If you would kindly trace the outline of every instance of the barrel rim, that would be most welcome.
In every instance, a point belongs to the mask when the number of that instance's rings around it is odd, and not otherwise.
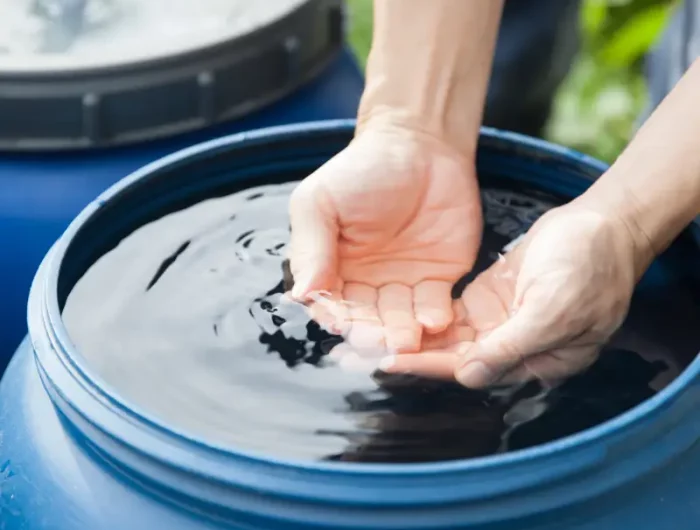
[[[297,0],[272,20],[192,47],[135,59],[114,58],[111,62],[102,57],[80,65],[63,64],[61,57],[51,57],[50,65],[22,66],[22,60],[0,62],[0,114],[10,117],[0,121],[0,150],[22,153],[57,152],[125,146],[171,137],[195,131],[263,109],[318,77],[342,53],[346,19],[343,0]],[[29,124],[19,118],[28,108],[43,117]]]
[[[104,58],[92,58],[79,64],[72,63],[70,57],[56,56],[42,62],[34,61],[31,65],[18,58],[0,60],[0,80],[13,79],[23,80],[28,79],[39,80],[44,82],[79,75],[95,76],[115,73],[122,74],[137,70],[145,70],[164,63],[174,63],[187,60],[192,57],[212,52],[232,43],[244,43],[252,37],[275,29],[317,0],[304,0],[286,8],[268,24],[253,26],[240,33],[229,33],[222,37],[205,39],[194,47],[172,50],[166,49],[147,57],[135,60],[124,59],[120,57]]]
[[[331,462],[319,462],[291,459],[211,443],[169,427],[131,404],[93,374],[72,343],[62,321],[56,294],[61,263],[71,242],[79,230],[103,204],[136,181],[179,162],[221,149],[251,145],[304,135],[330,132],[353,133],[355,120],[326,120],[279,126],[225,136],[186,148],[147,165],[110,187],[78,215],[55,245],[48,260],[44,278],[38,278],[33,290],[42,291],[34,294],[42,296],[45,317],[40,323],[30,318],[30,335],[41,334],[40,326],[48,326],[54,351],[48,353],[62,356],[78,369],[70,377],[79,379],[81,387],[90,386],[92,391],[99,391],[103,408],[107,402],[112,407],[110,416],[101,419],[105,432],[115,432],[114,425],[128,415],[131,422],[138,422],[137,428],[154,428],[170,442],[183,443],[200,456],[215,456],[250,465],[263,465],[268,470],[307,471],[318,475],[379,478],[458,476],[463,478],[465,473],[504,469],[520,464],[530,466],[541,459],[570,458],[572,451],[586,451],[595,442],[617,435],[640,424],[678,398],[700,372],[700,356],[696,358],[678,377],[656,395],[617,417],[589,429],[540,445],[508,453],[469,459],[431,463],[387,464]],[[546,158],[567,159],[587,168],[589,173],[600,173],[607,169],[607,165],[587,155],[542,140],[489,128],[482,128],[482,141],[528,150]],[[163,440],[155,438],[148,443],[135,445],[138,450],[181,470],[188,470],[201,476],[201,470],[188,466],[186,462],[164,449]],[[571,472],[581,471],[600,462],[605,455],[597,453],[577,467],[574,462]],[[700,226],[692,226],[700,241]],[[35,344],[37,359],[41,365],[41,354]],[[232,480],[230,475],[224,474],[222,481]]]

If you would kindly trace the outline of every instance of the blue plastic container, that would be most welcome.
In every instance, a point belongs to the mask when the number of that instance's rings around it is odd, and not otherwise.
[[[392,465],[294,462],[215,446],[170,429],[103,385],[69,341],[59,311],[72,285],[114,235],[130,231],[150,216],[208,196],[242,179],[298,178],[310,172],[347,144],[353,133],[352,122],[323,122],[236,135],[192,147],[145,167],[108,190],[83,211],[46,256],[32,286],[29,304],[29,338],[22,343],[0,385],[0,528],[7,530],[213,529],[264,530],[338,529],[357,530],[477,529],[482,530],[695,530],[700,522],[700,360],[694,360],[682,375],[658,395],[608,423],[552,443],[499,456],[437,464]],[[571,196],[581,193],[605,166],[568,150],[520,136],[484,130],[478,158],[480,178],[500,177]],[[694,225],[653,265],[639,289],[662,289],[670,282],[679,282],[700,296],[700,228]]]
[[[171,152],[215,137],[240,131],[303,121],[345,118],[354,118],[364,84],[363,76],[350,52],[346,51],[316,79],[286,98],[259,111],[221,126],[174,138],[119,148],[58,153],[28,154],[0,153],[0,323],[0,376],[26,332],[26,301],[32,277],[43,256],[72,220],[95,196],[136,169]]]

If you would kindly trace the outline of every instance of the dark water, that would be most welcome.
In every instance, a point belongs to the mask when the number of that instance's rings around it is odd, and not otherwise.
[[[700,318],[697,306],[680,287],[669,286],[636,296],[627,324],[591,369],[555,388],[544,388],[538,383],[490,392],[467,391],[456,384],[407,377],[344,372],[326,355],[341,339],[328,334],[307,318],[301,306],[283,301],[283,264],[288,236],[287,202],[292,185],[262,187],[204,202],[138,229],[92,266],[70,294],[63,315],[73,341],[101,377],[129,401],[178,430],[218,443],[283,457],[374,462],[419,462],[475,457],[532,446],[588,428],[617,415],[647,399],[673,379],[698,350],[696,333],[688,340],[668,341]],[[477,267],[479,271],[496,259],[497,253],[557,201],[551,197],[514,194],[504,190],[485,190],[486,236]]]

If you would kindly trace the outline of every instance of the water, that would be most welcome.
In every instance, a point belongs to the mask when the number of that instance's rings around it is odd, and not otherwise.
[[[454,384],[401,375],[351,373],[340,368],[326,354],[343,339],[329,335],[307,318],[304,309],[284,299],[284,260],[288,238],[287,202],[294,184],[261,187],[203,202],[139,228],[96,262],[72,290],[62,314],[72,339],[98,376],[135,407],[175,429],[221,445],[294,459],[378,462],[425,462],[482,456],[532,446],[585,429],[620,414],[653,395],[675,377],[699,348],[689,342],[668,345],[669,322],[693,322],[700,314],[681,289],[670,287],[660,294],[636,296],[628,321],[591,370],[551,389],[534,382],[521,387],[482,392],[467,390]],[[484,195],[486,226],[485,243],[476,266],[479,271],[495,260],[501,250],[558,200],[553,197],[489,188]]]

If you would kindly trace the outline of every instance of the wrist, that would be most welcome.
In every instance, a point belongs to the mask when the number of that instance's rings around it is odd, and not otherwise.
[[[608,179],[608,182],[599,181],[586,192],[574,201],[600,213],[606,218],[613,228],[621,245],[626,247],[630,250],[635,272],[635,280],[639,280],[658,254],[654,240],[646,230],[641,218],[641,212],[634,199],[625,188],[613,179]]]
[[[374,3],[375,20],[372,45],[366,69],[366,85],[361,99],[358,117],[358,133],[363,130],[367,123],[396,124],[425,134],[436,139],[471,158],[476,149],[483,112],[484,103],[503,0],[471,0],[467,2],[451,0],[382,0]]]
[[[396,141],[404,142],[408,141],[415,145],[419,145],[433,153],[440,152],[449,157],[458,161],[462,164],[474,167],[476,158],[476,148],[465,149],[462,145],[455,144],[452,139],[438,131],[428,127],[417,117],[406,112],[389,109],[378,109],[374,112],[358,116],[355,133],[355,139],[368,136],[380,136],[387,146]]]
[[[625,224],[637,242],[638,254],[649,263],[666,249],[672,242],[700,213],[700,152],[697,148],[697,139],[700,132],[700,107],[696,104],[698,89],[700,85],[700,63],[696,63],[688,71],[666,99],[662,102],[611,167],[591,188],[586,194],[592,201],[603,206]]]
[[[361,100],[357,118],[358,133],[368,127],[401,127],[422,133],[435,139],[468,157],[473,158],[477,146],[482,116],[482,100],[478,98],[472,102],[464,90],[460,91],[464,99],[458,102],[453,102],[438,95],[455,92],[449,88],[425,87],[414,86],[411,90],[394,85],[385,79],[380,83],[375,83],[369,79]],[[438,83],[434,78],[431,82]]]
[[[474,140],[467,145],[462,141],[456,140],[454,136],[437,127],[432,127],[418,116],[406,110],[389,108],[374,108],[366,112],[361,111],[358,115],[356,124],[355,137],[368,133],[393,133],[412,138],[421,143],[427,143],[449,152],[454,156],[474,163],[476,156],[476,146],[478,139],[478,129],[475,135]]]

